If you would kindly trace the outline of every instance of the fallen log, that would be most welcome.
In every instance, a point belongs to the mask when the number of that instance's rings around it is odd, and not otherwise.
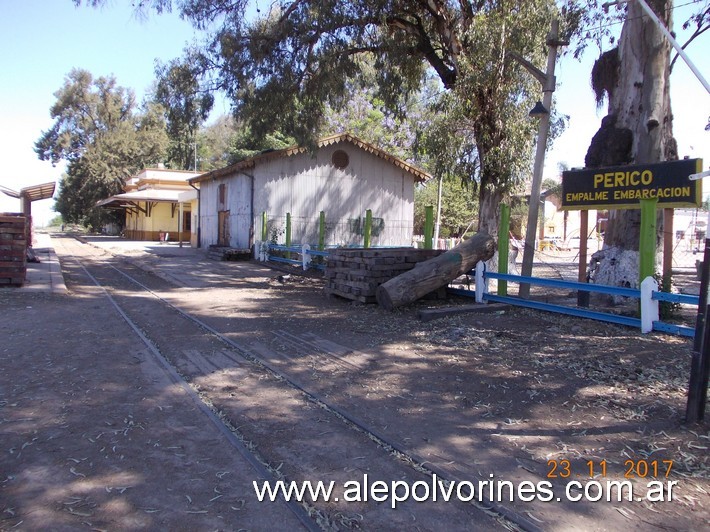
[[[417,264],[414,268],[384,283],[377,288],[376,298],[379,305],[388,310],[414,302],[430,292],[448,284],[452,280],[474,268],[478,262],[490,259],[496,251],[496,244],[493,238],[486,233],[478,233],[471,238],[439,256]]]

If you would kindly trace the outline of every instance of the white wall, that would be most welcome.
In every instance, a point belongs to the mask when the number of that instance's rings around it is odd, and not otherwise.
[[[292,214],[292,242],[317,244],[319,212],[324,210],[328,229],[327,245],[362,244],[362,236],[352,232],[352,225],[347,221],[365,217],[366,209],[371,209],[373,217],[384,219],[384,227],[380,234],[372,239],[372,245],[411,245],[414,207],[414,176],[396,166],[349,143],[341,143],[321,148],[314,157],[307,153],[267,161],[257,166],[254,173],[256,185],[254,200],[255,227],[257,236],[261,235],[261,214],[264,210],[270,219],[284,227],[286,213]],[[332,153],[339,148],[349,155],[349,166],[341,171],[331,164]]]
[[[224,209],[230,211],[229,219],[230,247],[241,248],[250,248],[250,243],[249,239],[251,222],[251,178],[244,174],[238,174],[200,183],[200,221],[202,246],[209,246],[218,243],[218,212],[221,208],[219,202],[219,185],[226,184],[226,198]]]
[[[379,234],[372,237],[372,245],[410,246],[412,241],[414,202],[414,176],[391,163],[367,152],[348,142],[320,148],[315,157],[308,153],[257,161],[255,168],[247,170],[254,175],[253,211],[251,207],[252,193],[251,177],[241,173],[200,183],[200,207],[201,245],[205,247],[218,242],[218,192],[220,184],[227,184],[227,208],[230,212],[230,247],[249,248],[250,229],[254,230],[253,240],[261,239],[262,212],[266,212],[271,226],[277,231],[280,244],[285,241],[285,221],[287,212],[292,215],[292,242],[316,244],[318,240],[318,223],[320,210],[325,212],[328,230],[327,245],[362,245],[362,236],[352,231],[354,224],[350,221],[362,218],[360,225],[364,223],[366,209],[371,209],[373,217],[383,219],[384,225]],[[339,149],[348,152],[349,164],[343,171],[335,168],[331,161],[333,152]]]

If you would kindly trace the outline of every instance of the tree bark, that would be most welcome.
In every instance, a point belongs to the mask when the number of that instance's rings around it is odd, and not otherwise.
[[[493,238],[488,234],[479,232],[471,238],[463,242],[454,248],[432,259],[419,263],[412,269],[394,278],[379,286],[376,293],[376,297],[379,305],[388,310],[414,302],[425,295],[447,284],[457,277],[468,272],[480,261],[486,261],[492,257],[496,249],[496,244]]]
[[[497,190],[491,190],[486,187],[479,196],[479,218],[478,231],[493,235],[497,234],[500,214],[500,205],[504,194]]]
[[[630,2],[618,45],[618,68],[613,72],[608,68],[611,79],[603,83],[608,99],[608,115],[602,123],[602,127],[593,140],[585,160],[588,167],[651,163],[677,159],[677,146],[672,133],[672,119],[669,82],[671,45],[656,25],[636,2]],[[640,228],[640,210],[636,209],[610,210],[604,241],[604,249],[593,256],[595,283],[637,287],[638,282],[638,252]],[[657,0],[649,4],[668,27],[672,27],[672,0]],[[658,225],[659,240],[663,229],[661,220]]]

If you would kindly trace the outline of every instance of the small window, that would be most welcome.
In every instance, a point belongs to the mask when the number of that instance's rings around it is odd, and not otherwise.
[[[345,151],[341,150],[336,150],[332,156],[332,163],[336,168],[340,169],[344,169],[348,166],[349,162],[349,156]]]

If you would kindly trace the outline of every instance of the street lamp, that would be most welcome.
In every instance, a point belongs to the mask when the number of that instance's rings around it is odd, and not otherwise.
[[[548,109],[544,106],[542,102],[538,100],[533,108],[529,111],[529,116],[535,118],[540,118],[545,115],[549,115]]]
[[[556,79],[554,75],[556,60],[557,48],[568,43],[559,39],[559,21],[554,19],[545,43],[549,46],[546,72],[544,73],[527,60],[515,53],[510,53],[511,57],[517,61],[525,68],[542,84],[543,98],[542,102],[538,101],[534,108],[529,113],[531,117],[539,117],[539,125],[535,159],[534,164],[525,241],[521,271],[523,277],[531,277],[535,248],[543,167],[549,130],[552,95],[555,89]],[[521,282],[519,288],[519,298],[529,298],[530,284]]]

